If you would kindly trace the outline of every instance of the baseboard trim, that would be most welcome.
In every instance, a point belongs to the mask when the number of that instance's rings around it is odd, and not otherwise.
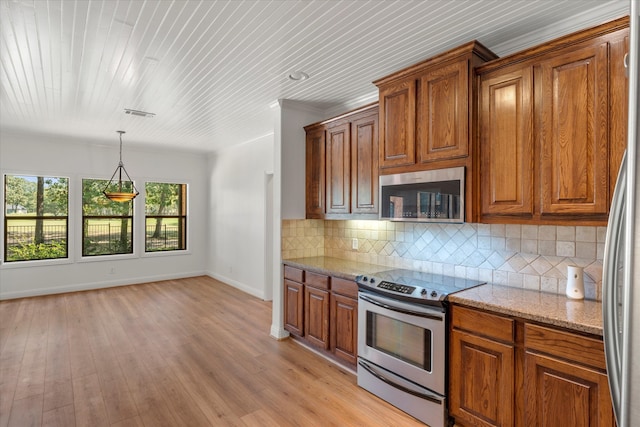
[[[50,288],[43,288],[31,289],[23,291],[5,292],[0,292],[0,300],[5,300],[57,294],[100,289],[138,284],[168,280],[172,280],[206,275],[205,271],[196,271],[177,274],[166,274],[154,276],[148,276],[133,278],[126,278],[118,280],[96,282],[62,286]]]
[[[238,289],[246,293],[256,297],[260,299],[265,300],[264,296],[264,292],[256,289],[236,280],[229,278],[214,272],[210,271],[206,273],[209,277],[223,282],[228,285]]]

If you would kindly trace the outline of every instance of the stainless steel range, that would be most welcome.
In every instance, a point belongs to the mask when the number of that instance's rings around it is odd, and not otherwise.
[[[447,337],[447,296],[451,293],[483,284],[482,282],[401,269],[396,269],[369,275],[359,275],[356,279],[359,289],[358,318],[358,357],[357,376],[359,385],[432,427],[447,426],[448,420],[446,407]]]

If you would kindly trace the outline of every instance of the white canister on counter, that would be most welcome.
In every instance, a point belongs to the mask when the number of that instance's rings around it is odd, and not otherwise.
[[[582,267],[569,265],[567,268],[567,280],[566,293],[567,297],[574,299],[584,299],[584,273]]]

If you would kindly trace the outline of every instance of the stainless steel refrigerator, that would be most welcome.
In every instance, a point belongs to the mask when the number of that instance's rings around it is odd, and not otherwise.
[[[639,87],[638,80],[640,64],[639,44],[640,26],[640,0],[630,0],[630,46],[629,53],[625,60],[628,65],[629,101],[628,141],[627,148],[616,186],[607,231],[603,270],[603,324],[606,360],[613,407],[619,427],[631,427],[640,426],[640,173],[638,168],[640,164],[640,150],[638,150],[639,122]]]

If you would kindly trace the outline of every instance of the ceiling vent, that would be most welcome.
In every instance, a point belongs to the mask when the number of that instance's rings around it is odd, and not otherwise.
[[[124,111],[127,115],[128,114],[136,116],[145,117],[151,118],[155,116],[155,113],[152,113],[133,109],[129,109],[125,108]]]

